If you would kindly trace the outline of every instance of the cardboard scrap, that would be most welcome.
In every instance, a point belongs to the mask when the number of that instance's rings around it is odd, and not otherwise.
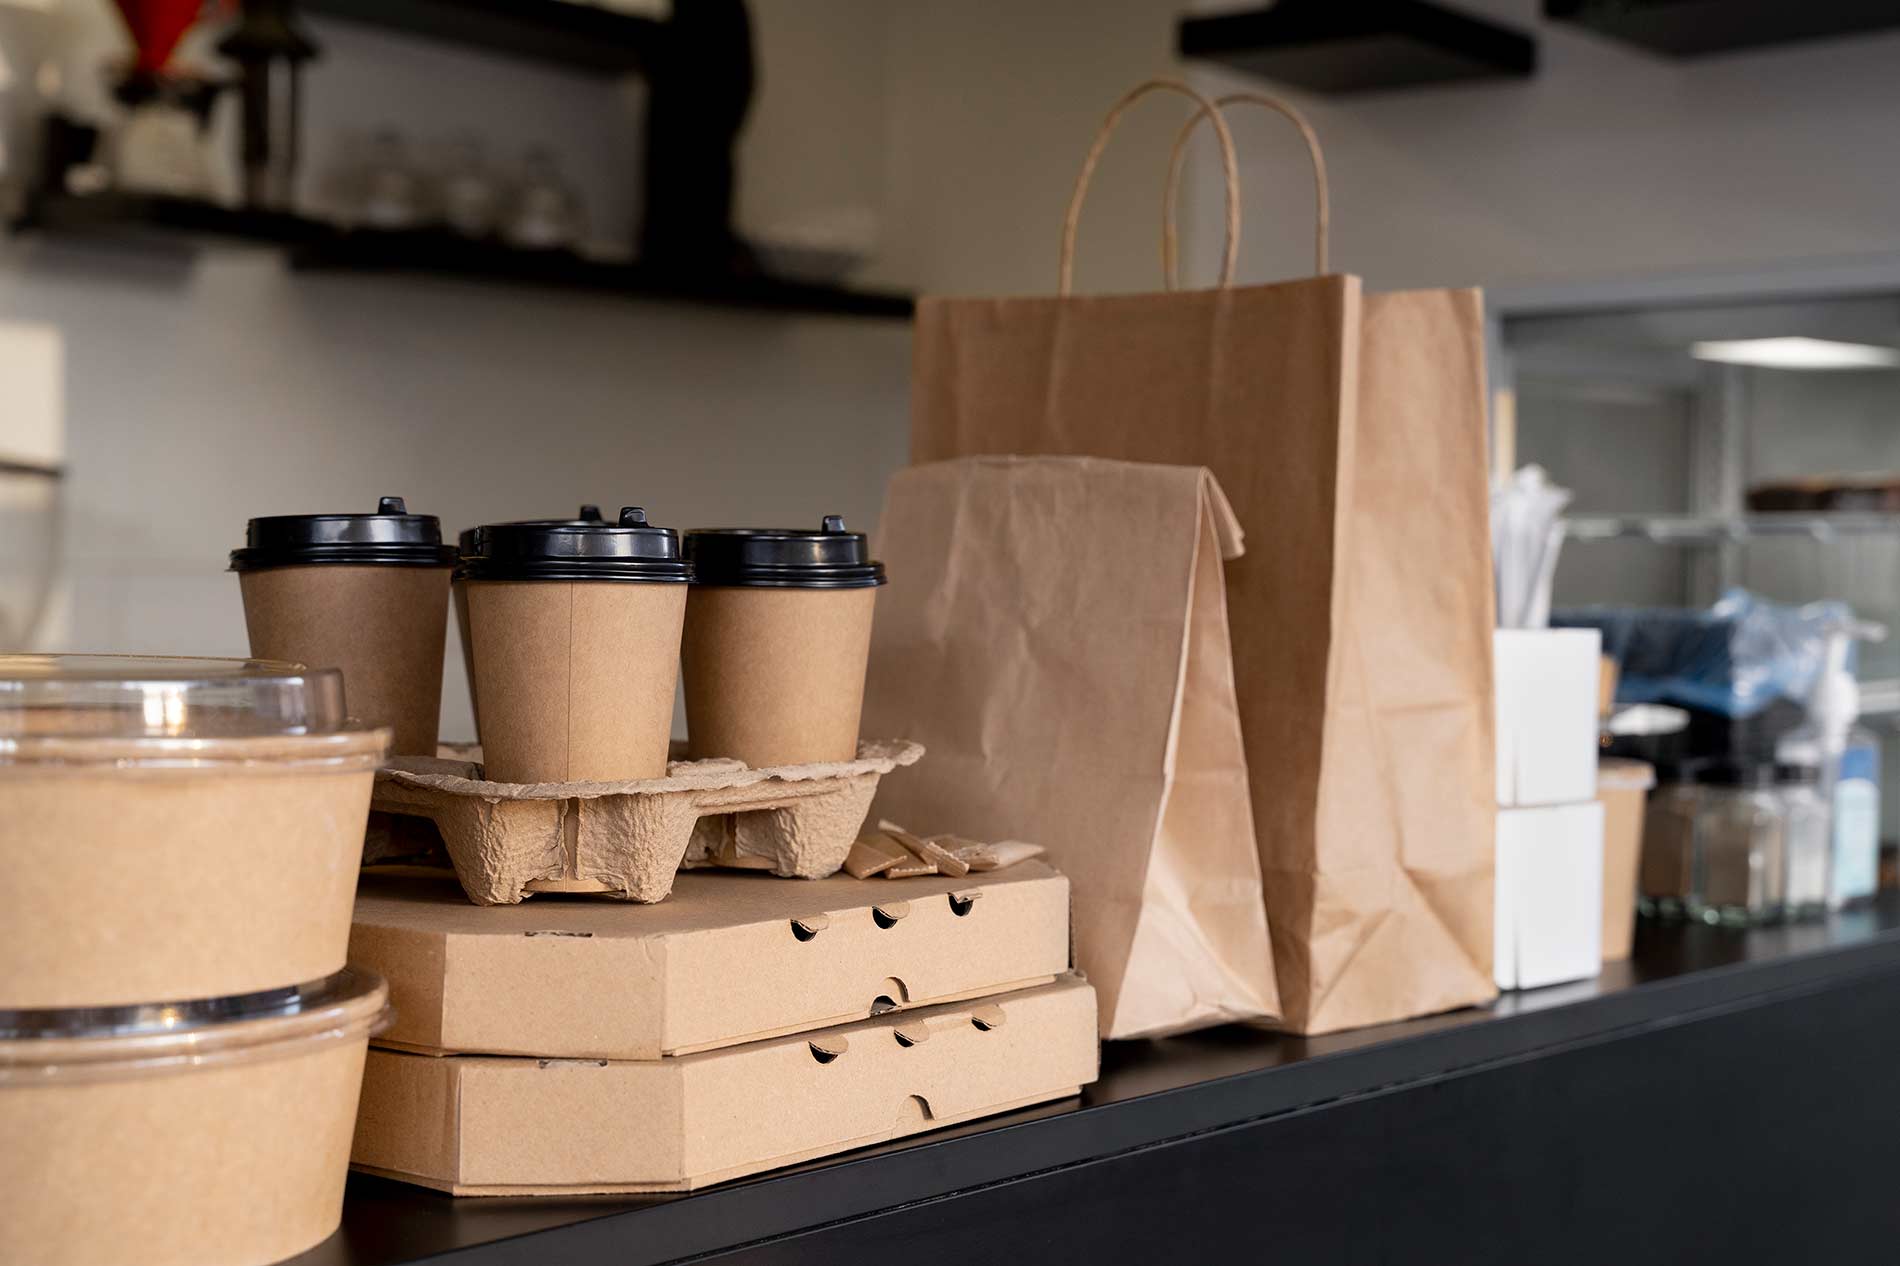
[[[1001,869],[1041,855],[1045,851],[1042,846],[1018,841],[1004,841],[989,845],[951,835],[920,837],[891,822],[881,819],[876,830],[859,836],[845,859],[844,869],[855,878],[863,879],[880,875],[891,879],[940,874],[956,877]]]
[[[535,892],[601,893],[636,902],[657,902],[668,896],[678,869],[711,866],[764,870],[783,877],[823,878],[843,866],[883,775],[921,759],[923,746],[903,740],[863,741],[854,761],[752,769],[732,760],[671,762],[661,779],[513,784],[485,781],[479,764],[421,756],[396,760],[377,772],[372,807],[381,812],[433,820],[468,897],[478,905],[512,904]]]

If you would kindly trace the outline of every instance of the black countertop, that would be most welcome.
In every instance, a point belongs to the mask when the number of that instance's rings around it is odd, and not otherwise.
[[[351,1175],[340,1232],[294,1262],[299,1266],[381,1266],[424,1261],[497,1265],[546,1262],[661,1263],[757,1246],[827,1227],[1345,1100],[1682,1023],[1693,1018],[1900,973],[1900,894],[1886,893],[1879,904],[1813,923],[1738,931],[1694,926],[1639,925],[1635,954],[1593,980],[1504,996],[1493,1006],[1325,1037],[1299,1038],[1233,1026],[1175,1038],[1108,1044],[1100,1080],[1079,1097],[688,1194],[650,1197],[457,1198],[383,1179]]]

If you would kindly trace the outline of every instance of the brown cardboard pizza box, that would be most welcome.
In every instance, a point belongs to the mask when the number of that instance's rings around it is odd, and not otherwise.
[[[700,1051],[1046,982],[1070,968],[1069,880],[1037,861],[983,874],[864,880],[842,875],[815,881],[780,879],[754,872],[682,872],[670,900],[654,906],[565,899],[486,909],[470,906],[448,874],[404,868],[370,869],[362,876],[349,952],[351,962],[388,978],[398,1018],[379,1043],[426,1050],[642,1061]]]
[[[569,1194],[684,1190],[1071,1095],[1098,1076],[1095,993],[1080,977],[1068,976],[1045,986],[654,1062],[455,1055],[442,1057],[380,1049],[370,1051],[352,1156],[355,1168],[463,1195]]]

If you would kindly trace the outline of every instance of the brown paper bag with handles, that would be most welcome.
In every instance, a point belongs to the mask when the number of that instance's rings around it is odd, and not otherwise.
[[[865,710],[866,732],[903,734],[924,742],[929,755],[917,767],[881,785],[873,814],[918,831],[1040,842],[1072,881],[1076,958],[1099,992],[1102,1035],[1132,1038],[1278,1014],[1234,685],[1221,562],[1240,553],[1241,536],[1220,488],[1206,470],[1072,458],[984,458],[913,467],[892,478],[877,540],[891,579],[874,628]]]
[[[1288,106],[1264,100],[1302,126],[1320,183],[1319,276],[1270,286],[1230,286],[1240,227],[1229,165],[1228,232],[1221,285],[1211,290],[1104,296],[1069,295],[1075,229],[1089,174],[1122,110],[1160,88],[1193,96],[1228,146],[1217,106],[1181,84],[1154,82],[1132,91],[1110,112],[1082,169],[1065,223],[1059,298],[925,300],[918,305],[913,375],[913,459],[922,463],[965,454],[1083,454],[1210,467],[1231,499],[1250,548],[1226,567],[1235,670],[1284,1025],[1301,1033],[1327,1032],[1455,1008],[1490,999],[1493,848],[1492,607],[1484,457],[1482,327],[1479,296],[1470,290],[1364,294],[1356,277],[1325,274],[1324,166],[1310,130]]]

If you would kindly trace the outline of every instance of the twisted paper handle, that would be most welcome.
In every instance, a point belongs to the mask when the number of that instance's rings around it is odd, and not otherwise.
[[[1221,151],[1226,190],[1225,209],[1225,245],[1220,285],[1230,285],[1238,253],[1240,226],[1238,166],[1231,135],[1217,104],[1185,83],[1170,79],[1153,79],[1136,86],[1117,101],[1104,118],[1079,173],[1064,220],[1061,244],[1058,293],[1066,297],[1072,290],[1075,247],[1080,213],[1095,168],[1123,113],[1142,97],[1157,91],[1174,92],[1191,98],[1200,108],[1175,146],[1177,156],[1189,131],[1203,118],[1212,119]],[[1171,165],[1168,188],[1164,201],[1163,268],[1172,288],[1175,252],[1172,208],[1175,165]]]
[[[1290,103],[1263,93],[1241,92],[1223,96],[1211,105],[1205,104],[1180,132],[1171,151],[1163,213],[1163,262],[1166,287],[1170,290],[1178,288],[1178,251],[1176,225],[1176,208],[1180,171],[1189,138],[1203,119],[1214,118],[1219,125],[1224,107],[1240,103],[1256,104],[1278,112],[1299,128],[1307,147],[1314,171],[1316,197],[1315,261],[1318,276],[1328,272],[1329,238],[1329,189],[1324,157],[1318,138],[1307,120]],[[1223,264],[1220,286],[1229,286],[1234,264],[1234,242],[1239,230],[1229,227],[1229,252]],[[1228,178],[1229,224],[1236,224],[1234,181],[1231,173]],[[1223,142],[1224,151],[1231,142]]]

